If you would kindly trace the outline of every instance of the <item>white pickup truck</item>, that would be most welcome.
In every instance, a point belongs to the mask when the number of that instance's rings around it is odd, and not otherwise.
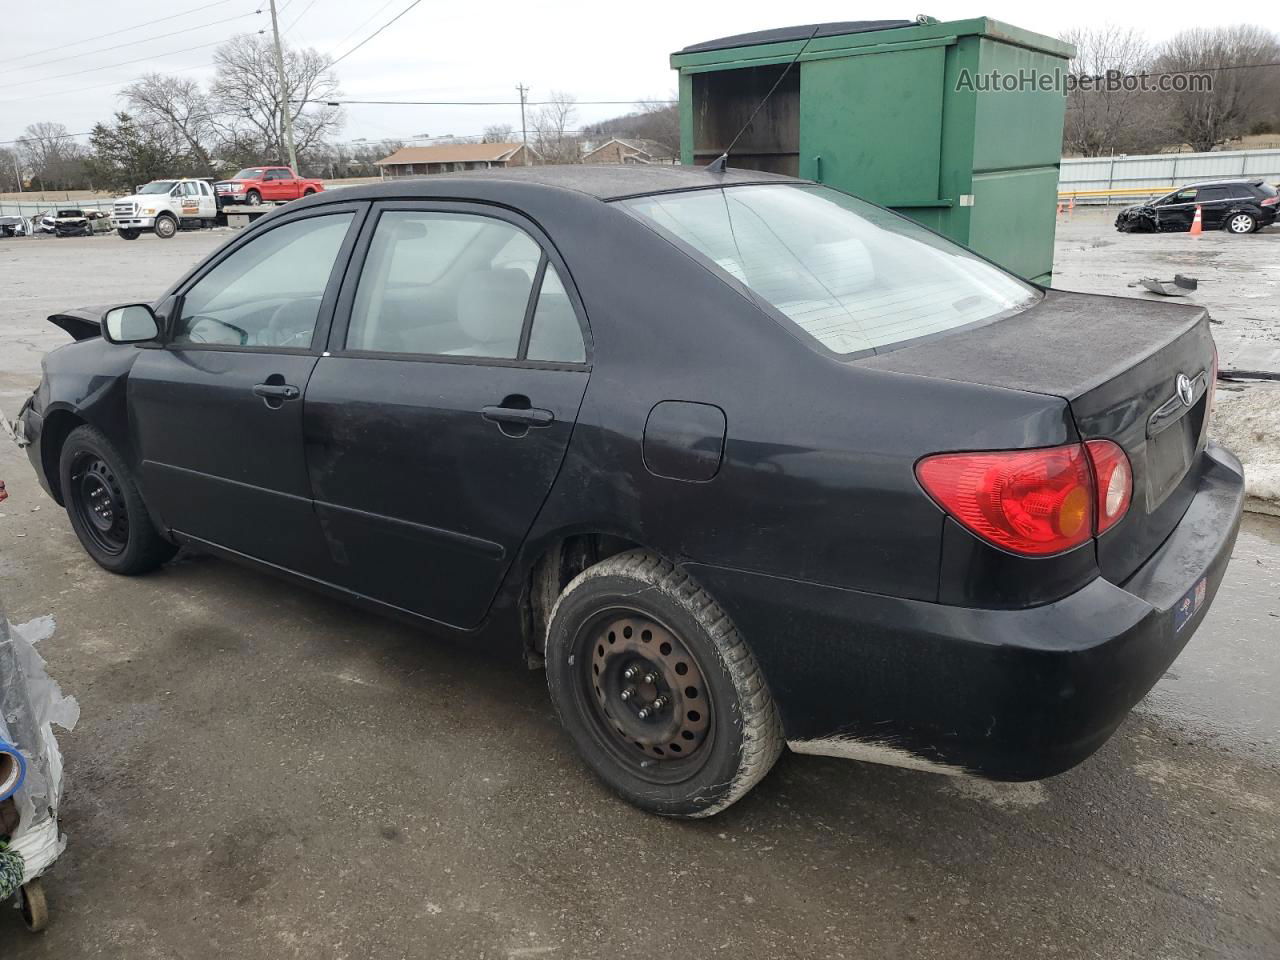
[[[218,215],[218,202],[210,182],[203,180],[183,178],[179,179],[153,181],[140,188],[136,194],[119,198],[113,203],[112,222],[119,236],[127,240],[134,240],[143,232],[152,232],[161,239],[171,239],[180,228],[194,228],[213,225]]]

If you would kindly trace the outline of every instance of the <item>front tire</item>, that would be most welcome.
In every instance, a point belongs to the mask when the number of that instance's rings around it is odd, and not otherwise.
[[[175,236],[178,231],[178,223],[174,217],[167,215],[160,215],[156,220],[154,226],[154,232],[157,237],[161,239],[170,239]]]
[[[606,559],[578,575],[561,594],[551,613],[546,646],[547,679],[552,701],[567,732],[592,770],[627,801],[650,812],[676,817],[707,817],[731,806],[766,775],[781,752],[783,740],[779,715],[757,661],[723,609],[689,576],[650,552],[635,550]]]
[[[85,425],[77,428],[68,435],[60,454],[59,474],[61,491],[71,524],[86,551],[100,566],[114,573],[133,575],[150,571],[173,557],[177,548],[162,538],[152,523],[133,478],[118,451],[102,433],[92,426]]]
[[[1228,232],[1237,235],[1245,235],[1254,232],[1257,228],[1257,221],[1255,217],[1248,213],[1235,213],[1228,217],[1225,225]]]
[[[256,190],[250,190],[246,195],[246,203],[250,206],[259,206],[262,202],[262,198],[260,192]]]
[[[124,228],[116,230],[118,234],[122,239],[129,240],[136,240],[140,235],[140,230],[133,228]]]

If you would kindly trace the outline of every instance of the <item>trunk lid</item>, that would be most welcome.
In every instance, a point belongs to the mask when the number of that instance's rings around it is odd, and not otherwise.
[[[1081,439],[1108,438],[1123,447],[1133,467],[1134,495],[1127,516],[1097,539],[1098,563],[1104,576],[1116,583],[1127,579],[1169,535],[1189,505],[1196,481],[1194,466],[1204,446],[1213,372],[1213,342],[1205,309],[1195,306],[1049,290],[1041,302],[1019,314],[992,324],[934,338],[856,362],[882,370],[983,384],[1060,397],[1068,402]]]

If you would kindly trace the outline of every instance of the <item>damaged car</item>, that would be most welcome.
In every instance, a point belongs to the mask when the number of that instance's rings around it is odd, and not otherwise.
[[[1119,232],[1184,232],[1190,230],[1198,207],[1201,211],[1203,230],[1221,229],[1238,236],[1251,233],[1275,223],[1280,195],[1276,188],[1260,179],[1214,181],[1189,185],[1150,202],[1126,207],[1119,212],[1114,225]]]
[[[1207,436],[1217,357],[1204,308],[1038,288],[903,216],[816,183],[756,171],[577,165],[387,181],[305,198],[257,221],[151,301],[65,311],[50,318],[77,340],[50,353],[18,425],[34,470],[95,562],[118,574],[145,574],[187,545],[476,643],[505,643],[545,671],[551,699],[574,747],[603,782],[646,811],[706,817],[734,803],[766,775],[783,748],[998,780],[1043,779],[1080,763],[1102,745],[1199,628],[1226,572],[1244,500],[1241,464]]]
[[[52,232],[59,237],[82,236],[92,236],[91,214],[79,208],[62,208],[55,211],[51,219],[52,225]]]
[[[0,237],[9,237],[28,236],[33,231],[31,223],[27,218],[20,216],[0,216]]]

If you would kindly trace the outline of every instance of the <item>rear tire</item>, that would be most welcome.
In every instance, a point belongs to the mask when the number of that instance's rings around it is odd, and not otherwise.
[[[650,812],[673,817],[707,817],[725,809],[752,789],[770,770],[784,746],[780,718],[758,663],[723,609],[693,579],[666,560],[640,549],[608,558],[580,574],[563,591],[552,610],[546,644],[547,681],[554,707],[578,750],[595,774],[627,801]]]
[[[115,574],[134,575],[150,571],[173,557],[178,548],[162,538],[152,523],[137,487],[122,457],[106,437],[94,427],[83,424],[69,434],[61,450],[59,468],[60,487],[71,524],[86,551],[96,563]]]
[[[136,240],[140,235],[140,230],[132,228],[124,228],[116,230],[118,234],[122,239],[129,240]]]
[[[157,237],[161,239],[171,239],[178,231],[178,224],[175,218],[167,214],[163,214],[156,219],[154,226],[154,232]]]
[[[1229,215],[1224,225],[1227,231],[1235,235],[1245,235],[1257,231],[1257,221],[1253,214],[1239,212]]]

